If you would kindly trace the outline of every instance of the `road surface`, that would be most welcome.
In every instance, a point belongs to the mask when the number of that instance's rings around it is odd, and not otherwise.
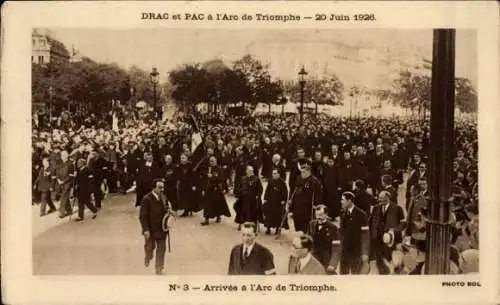
[[[114,196],[103,201],[103,207],[95,220],[88,217],[82,222],[75,222],[66,218],[62,220],[58,219],[56,213],[40,218],[38,214],[38,206],[33,207],[33,275],[141,275],[154,274],[154,262],[148,268],[144,267],[144,242],[138,218],[139,209],[135,207],[135,193]],[[177,218],[171,237],[171,252],[166,254],[165,274],[200,275],[227,275],[227,267],[230,251],[234,245],[241,242],[241,236],[234,221],[234,212],[232,208],[235,198],[229,194],[226,198],[233,217],[224,219],[218,225],[212,221],[208,226],[201,226],[202,212],[186,218]],[[257,241],[270,249],[274,255],[277,274],[286,274],[288,259],[292,251],[290,242],[297,233],[285,230],[278,240],[272,235],[259,234]],[[399,188],[398,200],[400,204],[404,203],[404,185]]]

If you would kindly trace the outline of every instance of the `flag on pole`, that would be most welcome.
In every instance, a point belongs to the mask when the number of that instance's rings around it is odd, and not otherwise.
[[[113,111],[112,116],[112,130],[117,132],[119,131],[118,122],[118,116],[116,111]]]
[[[188,119],[188,124],[192,126],[193,132],[191,136],[191,160],[192,164],[196,167],[200,163],[204,156],[205,155],[203,141],[199,127],[196,120],[193,115],[190,115]]]

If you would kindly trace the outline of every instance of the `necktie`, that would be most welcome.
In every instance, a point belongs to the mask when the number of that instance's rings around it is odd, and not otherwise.
[[[249,250],[247,246],[244,251],[244,259],[247,259],[249,256]]]
[[[297,274],[298,273],[300,272],[301,263],[300,265],[300,261],[299,259],[296,265],[296,266],[295,270]]]

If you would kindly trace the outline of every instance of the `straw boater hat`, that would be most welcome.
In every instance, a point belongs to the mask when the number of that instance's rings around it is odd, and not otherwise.
[[[393,230],[392,229],[387,232],[383,234],[383,241],[387,246],[387,247],[391,248],[394,246],[395,240],[395,235]]]

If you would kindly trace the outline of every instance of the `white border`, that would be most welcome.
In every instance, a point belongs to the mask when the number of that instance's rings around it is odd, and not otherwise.
[[[2,13],[3,38],[2,51],[2,135],[2,180],[2,293],[5,303],[100,303],[234,303],[303,303],[310,299],[316,303],[357,302],[406,303],[493,304],[499,291],[498,238],[494,233],[499,233],[498,158],[499,154],[497,108],[499,100],[498,91],[499,80],[498,73],[498,6],[493,2],[324,2],[205,2],[79,2],[75,3],[57,2],[4,2]],[[478,34],[478,58],[479,62],[478,85],[479,103],[481,246],[480,277],[423,276],[418,278],[366,276],[348,277],[315,277],[293,278],[282,276],[267,278],[231,278],[223,276],[199,277],[194,276],[186,277],[82,276],[32,277],[31,241],[30,180],[30,73],[31,30],[35,27],[55,28],[59,27],[126,28],[149,27],[229,27],[249,28],[393,28],[404,29],[448,27],[476,29]],[[139,16],[142,11],[167,11],[179,12],[292,13],[300,14],[328,12],[349,13],[368,12],[376,14],[378,21],[374,23],[317,23],[312,20],[307,22],[269,23],[248,22],[242,23],[141,21]],[[339,291],[335,293],[273,293],[269,295],[254,293],[186,293],[170,294],[165,285],[171,282],[186,283],[267,283],[272,284],[293,282],[308,283],[333,283]],[[459,278],[480,280],[483,288],[441,288],[442,280],[455,280]]]

